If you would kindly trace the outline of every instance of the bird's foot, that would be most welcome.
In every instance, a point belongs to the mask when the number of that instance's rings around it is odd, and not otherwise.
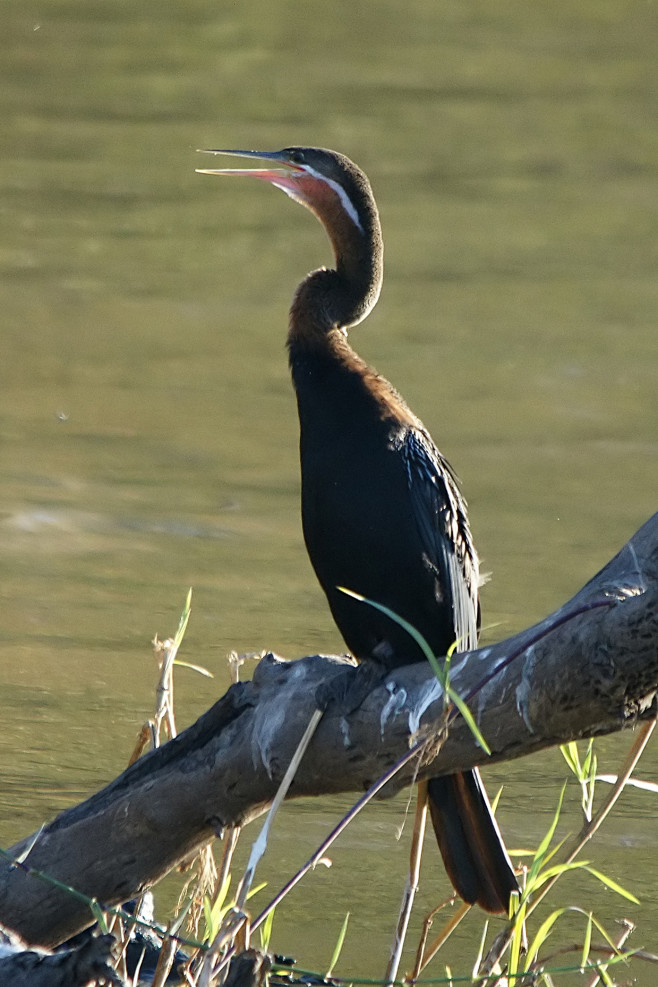
[[[335,707],[331,711],[344,715],[348,715],[356,710],[370,693],[379,684],[385,671],[375,662],[367,661],[354,668],[343,669],[328,681],[321,684],[317,689],[315,695],[316,706],[324,712],[330,707]]]

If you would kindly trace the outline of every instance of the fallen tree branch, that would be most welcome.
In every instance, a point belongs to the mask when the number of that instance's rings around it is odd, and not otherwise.
[[[125,987],[124,982],[110,967],[115,939],[109,935],[90,939],[80,946],[55,953],[30,950],[12,933],[0,928],[0,987],[87,987],[93,981],[116,987]]]
[[[258,665],[252,681],[234,685],[208,712],[175,739],[140,759],[100,792],[57,817],[39,833],[11,849],[15,858],[29,850],[26,863],[107,904],[121,903],[148,886],[225,827],[244,824],[264,810],[273,796],[312,714],[316,688],[347,667],[341,659],[314,655],[291,663],[269,653]],[[416,778],[509,759],[571,740],[613,732],[655,716],[658,681],[658,513],[645,524],[610,563],[569,602],[539,624],[501,643],[452,657],[451,686],[466,698],[493,753],[487,759],[461,718],[454,719],[447,738],[430,762],[408,764],[385,789],[389,795]],[[423,663],[398,669],[374,688],[360,708],[346,718],[328,709],[291,785],[289,797],[362,791],[407,751],[418,730],[440,722],[443,711],[442,691],[428,666]],[[5,862],[0,862],[0,922],[18,931],[27,942],[55,945],[93,921],[85,903]]]

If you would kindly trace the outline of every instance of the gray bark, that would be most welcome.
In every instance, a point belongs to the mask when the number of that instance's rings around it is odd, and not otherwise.
[[[315,689],[346,668],[340,659],[317,655],[290,662],[269,654],[258,664],[252,681],[233,686],[209,711],[175,740],[150,753],[87,801],[60,814],[40,832],[26,862],[106,904],[121,903],[158,879],[225,826],[244,823],[258,815],[270,801],[313,710]],[[447,739],[418,772],[417,762],[406,766],[386,788],[389,795],[415,778],[461,770],[490,761],[502,761],[574,739],[609,733],[655,716],[658,681],[658,513],[643,526],[614,559],[569,602],[539,624],[498,644],[454,657],[450,684],[467,700],[493,753],[486,757],[461,718],[452,721]],[[441,722],[443,704],[440,689],[427,664],[402,667],[374,687],[358,710],[347,717],[328,710],[296,775],[289,797],[363,791],[406,752],[417,730]],[[35,877],[0,861],[0,921],[19,932],[28,942],[53,946],[91,922],[86,906]],[[35,837],[29,837],[11,850],[18,857]]]
[[[109,935],[94,938],[77,948],[64,950],[55,954],[41,950],[30,950],[12,933],[0,927],[0,987],[87,987],[91,982],[124,987],[124,981],[115,973],[110,965],[115,939]]]

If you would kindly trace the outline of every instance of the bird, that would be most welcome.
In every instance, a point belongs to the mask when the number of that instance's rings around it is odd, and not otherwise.
[[[202,174],[253,177],[273,185],[310,210],[322,224],[333,248],[335,265],[312,271],[298,285],[291,304],[287,342],[290,369],[297,400],[300,428],[302,528],[308,554],[339,631],[356,661],[381,676],[400,666],[425,660],[423,652],[402,626],[380,609],[364,605],[343,587],[390,610],[417,629],[437,656],[445,656],[456,641],[459,651],[476,648],[480,622],[478,558],[457,476],[423,425],[392,385],[357,354],[348,341],[348,331],[364,320],[379,299],[383,276],[383,237],[375,198],[366,174],[344,154],[325,148],[293,146],[277,152],[210,148],[207,153],[259,159],[261,168],[197,169]],[[518,890],[517,880],[477,769],[429,779],[428,786],[429,813],[447,873],[459,897],[492,913],[507,913],[510,893]]]

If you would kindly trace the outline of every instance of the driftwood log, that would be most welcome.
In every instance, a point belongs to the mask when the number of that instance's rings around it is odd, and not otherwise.
[[[112,970],[114,939],[110,934],[90,939],[81,946],[52,953],[41,950],[31,950],[11,932],[0,927],[0,987],[87,987],[91,983],[101,982],[109,987],[125,987],[124,981]]]
[[[39,832],[11,849],[18,858],[31,846],[26,862],[106,904],[116,904],[131,898],[228,825],[244,823],[261,813],[272,797],[313,710],[316,687],[346,668],[339,658],[313,656],[290,662],[269,654],[258,664],[252,681],[235,685],[181,736],[145,756],[97,794],[61,814]],[[419,776],[466,769],[489,760],[502,761],[575,739],[610,733],[655,717],[658,682],[658,517],[656,513],[576,596],[543,622],[503,642],[452,658],[451,685],[467,700],[493,753],[488,759],[461,718],[456,718],[436,756],[421,767]],[[421,664],[398,669],[374,688],[360,708],[346,718],[328,709],[297,773],[289,797],[363,791],[406,751],[417,730],[442,720],[442,693],[428,666]],[[53,946],[92,922],[85,904],[0,859],[0,920],[30,943]],[[408,784],[418,769],[417,762],[405,767],[387,788],[389,794]]]

